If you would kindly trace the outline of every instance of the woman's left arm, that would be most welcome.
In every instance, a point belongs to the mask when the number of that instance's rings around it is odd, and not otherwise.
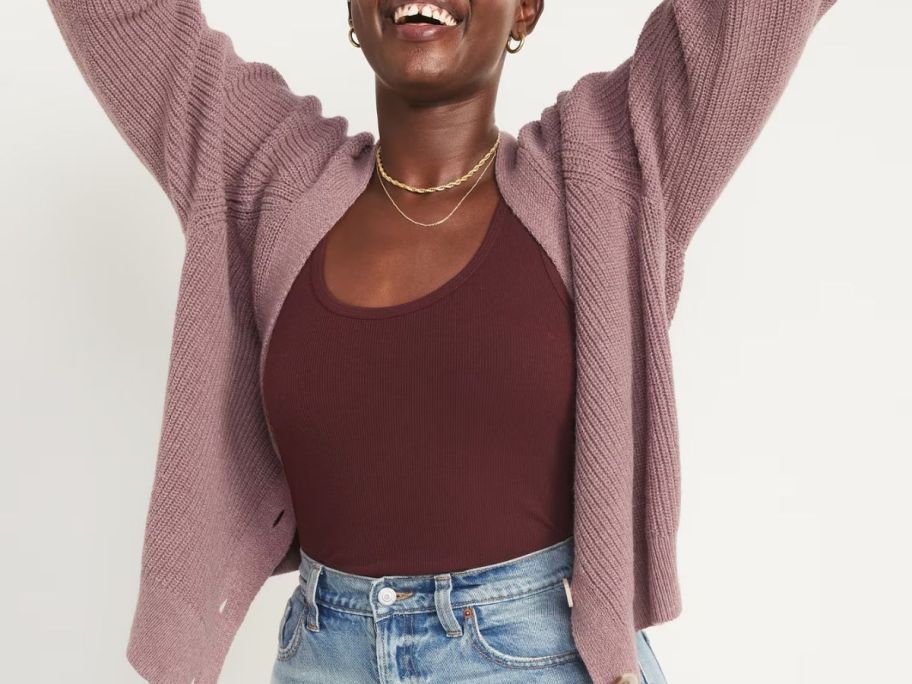
[[[837,0],[665,0],[652,12],[642,30],[630,66],[627,107],[647,195],[660,198],[666,236],[682,251],[757,137],[782,93],[816,23]]]

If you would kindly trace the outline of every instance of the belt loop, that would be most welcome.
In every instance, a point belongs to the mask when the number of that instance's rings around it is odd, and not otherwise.
[[[452,605],[450,599],[452,584],[450,573],[440,574],[435,576],[435,594],[434,598],[437,614],[448,638],[462,635],[462,626],[455,618]]]
[[[314,563],[311,568],[309,574],[306,584],[304,593],[306,605],[305,625],[310,630],[316,632],[320,631],[319,620],[319,610],[316,601],[316,594],[318,579],[323,567],[321,563]]]

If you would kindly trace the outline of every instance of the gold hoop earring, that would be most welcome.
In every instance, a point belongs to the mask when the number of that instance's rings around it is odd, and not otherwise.
[[[359,48],[361,47],[360,43],[356,42],[354,36],[355,36],[353,24],[352,26],[351,23],[348,32],[348,37],[349,41],[354,47]]]
[[[510,40],[514,39],[511,32],[508,38],[506,45],[506,49],[509,53],[514,54],[518,52],[522,49],[525,40],[525,36],[523,36],[519,39],[519,43],[514,47],[510,47]]]

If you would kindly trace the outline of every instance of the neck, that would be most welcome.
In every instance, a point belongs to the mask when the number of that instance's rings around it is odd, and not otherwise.
[[[496,140],[498,131],[494,119],[494,91],[483,90],[466,99],[440,102],[419,102],[409,101],[394,93],[384,90],[378,83],[376,100],[381,158],[385,171],[395,179],[412,186],[427,187],[441,185],[464,175],[488,152]],[[490,182],[493,175],[489,165],[482,182]],[[408,192],[397,188],[390,188],[391,192]],[[483,173],[484,166],[475,173]],[[493,165],[494,158],[487,160]]]

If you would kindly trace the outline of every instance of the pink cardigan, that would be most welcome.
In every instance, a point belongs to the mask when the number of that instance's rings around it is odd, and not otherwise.
[[[373,133],[349,134],[347,118],[323,116],[317,96],[294,94],[272,66],[239,59],[228,36],[207,26],[197,0],[48,0],[67,46],[102,108],[171,200],[186,240],[155,478],[152,487],[141,566],[141,584],[126,656],[136,671],[151,682],[215,683],[233,638],[259,588],[272,575],[297,569],[290,495],[264,416],[261,398],[262,363],[281,302],[311,249],[364,190],[373,171]],[[683,254],[694,232],[758,135],[783,91],[815,24],[836,0],[664,0],[648,17],[632,56],[612,70],[585,74],[514,136],[505,131],[493,170],[505,200],[551,258],[575,301],[577,347],[576,449],[572,628],[576,643],[595,684],[611,684],[637,671],[634,630],[675,618],[682,608],[675,562],[680,490],[676,413],[668,332],[683,279]]]

